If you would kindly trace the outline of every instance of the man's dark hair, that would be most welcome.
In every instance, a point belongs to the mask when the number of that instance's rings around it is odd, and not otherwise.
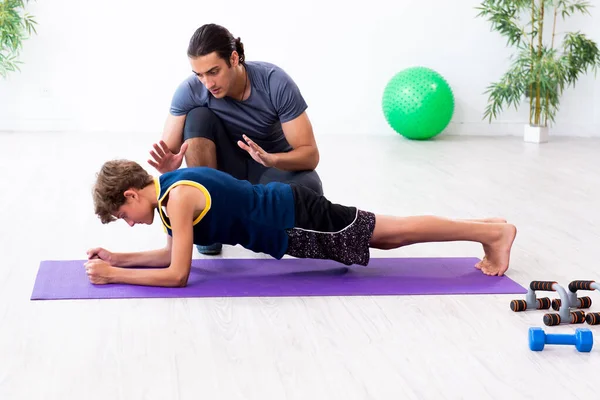
[[[231,66],[230,61],[230,57],[233,51],[237,51],[239,55],[240,63],[244,65],[245,59],[244,48],[240,38],[234,38],[232,34],[225,28],[216,24],[206,24],[196,30],[190,40],[187,52],[189,58],[193,58],[206,55],[217,51],[218,56],[225,60],[228,66]]]

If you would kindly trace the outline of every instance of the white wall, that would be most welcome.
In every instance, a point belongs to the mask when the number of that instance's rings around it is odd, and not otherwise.
[[[106,0],[102,2],[82,2],[70,0],[32,2],[29,9],[39,22],[38,35],[25,42],[22,71],[0,82],[0,131],[75,131],[83,133],[104,132],[148,132],[153,139],[159,136],[175,86],[190,73],[186,50],[189,37],[198,26],[211,21],[224,25],[244,42],[248,59],[271,61],[285,68],[298,83],[309,104],[309,113],[317,134],[392,134],[381,113],[381,95],[386,82],[397,72],[412,65],[424,65],[435,69],[445,76],[452,86],[456,97],[456,112],[447,132],[454,134],[521,134],[528,115],[525,107],[517,112],[509,110],[491,125],[481,119],[487,99],[482,92],[506,70],[512,50],[505,47],[505,39],[490,30],[487,21],[475,17],[478,1],[419,0],[351,2],[338,0],[293,2],[277,0],[230,1],[151,0]],[[575,89],[565,94],[553,134],[600,137],[600,81],[586,75]],[[600,43],[600,9],[592,9],[593,17],[579,17],[560,29],[582,30]]]

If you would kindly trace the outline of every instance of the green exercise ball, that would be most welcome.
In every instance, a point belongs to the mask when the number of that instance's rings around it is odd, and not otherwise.
[[[399,134],[409,139],[418,140],[424,140],[432,138],[441,133],[449,123],[454,113],[454,98],[451,88],[444,78],[434,70],[424,67],[412,67],[399,72],[389,81],[384,90],[382,102],[383,113],[389,125]]]

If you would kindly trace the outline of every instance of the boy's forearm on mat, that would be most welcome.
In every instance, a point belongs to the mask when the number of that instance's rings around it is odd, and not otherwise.
[[[166,248],[161,249],[128,253],[118,253],[114,254],[116,260],[115,261],[114,265],[120,267],[135,267],[139,266],[146,267],[165,267],[169,266],[171,259],[171,254],[170,250]]]
[[[187,281],[187,276],[184,277],[175,270],[169,267],[168,268],[152,269],[134,269],[114,267],[111,272],[110,282],[135,285],[170,287],[181,287],[186,285]]]

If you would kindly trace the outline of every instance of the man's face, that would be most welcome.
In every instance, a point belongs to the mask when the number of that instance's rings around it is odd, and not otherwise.
[[[234,80],[234,69],[228,66],[224,59],[219,57],[217,53],[214,52],[207,55],[194,58],[190,58],[190,63],[193,71],[202,83],[211,93],[216,98],[224,98],[229,92]]]

